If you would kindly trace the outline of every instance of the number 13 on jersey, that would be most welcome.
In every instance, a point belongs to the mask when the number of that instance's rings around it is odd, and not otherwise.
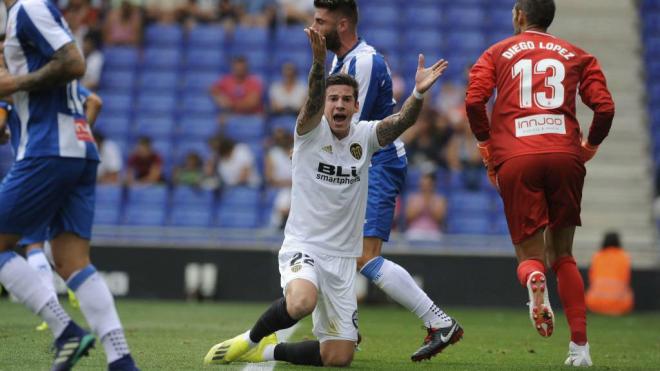
[[[565,67],[559,60],[547,58],[549,59],[543,59],[534,64],[531,59],[521,59],[512,67],[512,79],[519,79],[519,100],[521,108],[532,108],[533,102],[538,107],[544,109],[553,109],[561,107],[564,103],[565,91],[563,83],[565,76]],[[545,86],[551,91],[533,91],[533,75],[541,75],[545,76]]]

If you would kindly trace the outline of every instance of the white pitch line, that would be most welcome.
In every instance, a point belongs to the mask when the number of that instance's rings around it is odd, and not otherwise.
[[[276,361],[269,361],[271,362],[266,362],[254,364],[249,364],[244,367],[241,371],[269,371],[273,370],[277,363]],[[298,327],[298,324],[297,324],[287,329],[281,330],[276,332],[277,336],[278,342],[285,342],[295,331]]]

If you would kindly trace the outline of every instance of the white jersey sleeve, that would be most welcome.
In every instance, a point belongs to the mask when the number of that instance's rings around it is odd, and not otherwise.
[[[19,3],[20,7],[16,17],[16,27],[17,35],[33,44],[44,57],[49,58],[58,50],[67,43],[73,42],[73,37],[68,30],[68,26],[64,24],[64,20],[60,17],[58,13],[50,9],[53,5],[44,0],[27,0]]]

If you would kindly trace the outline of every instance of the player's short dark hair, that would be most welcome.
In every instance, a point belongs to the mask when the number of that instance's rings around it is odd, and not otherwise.
[[[516,0],[515,8],[522,11],[526,14],[528,23],[545,29],[549,28],[554,18],[556,9],[554,0]]]
[[[319,8],[326,9],[332,12],[336,11],[340,13],[349,19],[353,25],[357,25],[359,20],[359,14],[357,4],[355,0],[314,0],[314,7]]]
[[[353,95],[356,101],[358,100],[359,86],[357,80],[350,75],[343,73],[338,73],[329,76],[326,80],[326,89],[331,86],[336,85],[344,85],[349,86],[353,88]]]

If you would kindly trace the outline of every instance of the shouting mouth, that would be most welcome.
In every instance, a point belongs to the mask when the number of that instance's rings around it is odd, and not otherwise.
[[[333,116],[333,122],[334,120],[335,124],[339,124],[343,123],[347,120],[348,116],[346,114],[342,113],[335,113]]]

